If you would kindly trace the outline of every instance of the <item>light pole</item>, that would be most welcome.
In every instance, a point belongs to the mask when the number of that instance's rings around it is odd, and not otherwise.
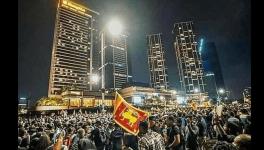
[[[221,100],[221,95],[225,93],[225,90],[221,88],[217,91],[218,97],[218,101],[217,99],[218,106],[220,104]]]
[[[98,69],[102,69],[101,74],[102,72],[101,78],[102,82],[101,84],[102,100],[102,109],[104,112],[104,106],[105,90],[105,65],[106,67],[105,60],[105,33],[104,28],[101,32],[100,37],[101,35],[101,67]],[[121,23],[117,20],[112,20],[107,26],[108,30],[111,34],[115,36],[120,35],[122,31],[122,27]]]

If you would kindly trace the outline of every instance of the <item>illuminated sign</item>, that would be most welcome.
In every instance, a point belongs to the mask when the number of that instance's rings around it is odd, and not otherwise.
[[[85,12],[86,9],[77,4],[71,2],[66,0],[63,0],[62,6],[66,6],[64,7],[71,6],[69,7],[73,8],[79,12],[79,11],[84,12]]]
[[[200,40],[200,41],[199,54],[201,55],[203,43],[203,39]]]
[[[133,96],[132,99],[133,104],[138,105],[142,105],[143,103],[143,99],[139,96]]]

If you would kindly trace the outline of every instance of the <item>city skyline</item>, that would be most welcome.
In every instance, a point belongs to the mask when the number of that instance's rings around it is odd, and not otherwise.
[[[142,37],[153,32],[162,32],[165,36],[165,49],[168,49],[168,54],[169,68],[176,68],[175,61],[169,57],[170,55],[175,56],[172,47],[172,37],[169,33],[172,29],[172,21],[177,22],[181,20],[194,20],[199,28],[199,34],[216,43],[221,45],[220,47],[221,65],[224,66],[224,77],[227,82],[227,87],[232,90],[235,97],[242,97],[241,90],[246,86],[250,86],[250,55],[250,41],[250,37],[248,37],[250,32],[249,23],[238,28],[239,30],[246,29],[246,32],[240,33],[236,30],[237,33],[232,34],[230,29],[226,28],[227,32],[222,37],[213,33],[221,33],[218,31],[213,32],[214,28],[221,30],[221,28],[212,26],[217,23],[207,21],[201,18],[207,15],[202,14],[200,19],[196,16],[186,15],[178,15],[177,19],[177,12],[171,14],[169,18],[161,14],[165,7],[169,7],[171,12],[177,3],[169,2],[166,4],[159,6],[157,1],[135,2],[128,1],[108,6],[109,2],[103,2],[87,1],[86,3],[91,5],[91,9],[102,12],[102,20],[109,21],[103,18],[110,18],[109,16],[114,14],[119,11],[122,11],[130,6],[139,6],[139,8],[132,7],[136,9],[131,14],[131,9],[127,9],[128,13],[124,13],[122,17],[119,12],[120,17],[130,34],[128,41],[129,49],[131,52],[131,57],[133,61],[132,66],[132,76],[135,81],[148,81],[147,62],[146,56],[136,54],[146,50],[146,46],[145,42],[141,43],[138,41],[145,41]],[[47,74],[50,62],[51,47],[52,37],[54,26],[54,11],[55,5],[53,1],[43,2],[34,1],[30,4],[25,2],[19,2],[19,24],[19,63],[19,89],[19,96],[28,96],[31,92],[35,99],[46,95],[47,87]],[[249,18],[249,6],[246,10],[237,13],[241,20],[229,26],[230,28],[238,24],[242,26],[239,22],[246,22],[240,16]],[[172,83],[172,88],[177,86],[176,72],[169,71],[174,69],[168,69],[170,84]],[[32,21],[29,17],[30,12],[37,8],[40,9],[40,14],[46,17],[44,22],[38,14],[32,16]],[[170,22],[168,27],[161,20],[160,24],[149,21],[155,17],[165,21]],[[38,58],[43,62],[31,66],[30,62]],[[138,9],[144,7],[148,7],[147,12],[145,16],[139,16],[144,13]],[[242,48],[240,51],[230,52],[230,56],[224,55],[224,53],[230,51],[230,49],[240,49]],[[127,15],[137,16],[141,19],[131,19],[132,23],[128,21],[131,17],[123,17]],[[234,42],[234,45],[222,45],[220,44],[225,42],[225,37],[230,43]],[[248,7],[247,4],[237,2],[241,8]],[[234,54],[238,54],[242,53],[240,59],[237,59]],[[28,73],[27,68],[32,68],[32,74]],[[245,81],[239,85],[233,84],[239,81]],[[242,65],[242,67],[235,69],[237,72],[230,68],[240,67],[238,66]],[[186,7],[188,6],[187,2],[181,5]],[[238,34],[242,34],[242,40],[237,40],[241,35]],[[114,7],[116,7],[113,12],[109,11]],[[30,10],[30,5],[35,6]],[[206,28],[212,32],[206,32]],[[232,37],[236,37],[235,39],[229,40]],[[36,41],[38,42],[32,43],[31,40]],[[135,61],[136,58],[142,61]],[[30,34],[25,34],[25,32],[30,32]],[[39,39],[34,39],[35,35]],[[150,6],[151,2],[155,5]],[[237,63],[234,65],[230,65],[235,62]],[[239,44],[237,48],[235,44]],[[38,70],[39,66],[42,70]],[[243,59],[243,62],[238,60]],[[244,71],[240,72],[245,67]],[[227,23],[224,21],[223,25]],[[126,6],[124,8],[120,6]],[[137,15],[136,11],[139,11]],[[221,20],[221,14],[219,19]],[[228,63],[222,63],[226,61]],[[221,4],[225,6],[222,2]],[[230,13],[231,8],[229,8]],[[235,78],[240,77],[240,79]]]

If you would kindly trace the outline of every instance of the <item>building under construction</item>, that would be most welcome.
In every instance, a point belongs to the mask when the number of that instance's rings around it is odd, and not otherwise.
[[[202,62],[201,57],[198,51],[198,45],[196,41],[196,35],[194,29],[193,22],[191,21],[189,22],[185,22],[175,23],[173,28],[174,48],[175,50],[178,67],[180,79],[181,89],[185,92],[187,99],[191,99],[202,100],[207,96],[205,89],[204,76]]]
[[[162,39],[162,35],[160,32],[159,34],[155,34],[147,35],[148,54],[148,61],[150,76],[150,81],[151,87],[152,87],[159,90],[167,90],[168,88],[168,80],[167,69],[165,65],[165,52],[163,43]]]

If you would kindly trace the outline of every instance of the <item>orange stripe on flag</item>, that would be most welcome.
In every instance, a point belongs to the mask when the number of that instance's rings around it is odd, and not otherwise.
[[[115,122],[128,132],[132,134],[137,135],[139,131],[138,126],[139,122],[147,119],[149,115],[149,113],[139,109],[126,102],[122,97],[121,95],[116,92],[115,99],[116,102],[115,103],[113,115],[113,118]]]

